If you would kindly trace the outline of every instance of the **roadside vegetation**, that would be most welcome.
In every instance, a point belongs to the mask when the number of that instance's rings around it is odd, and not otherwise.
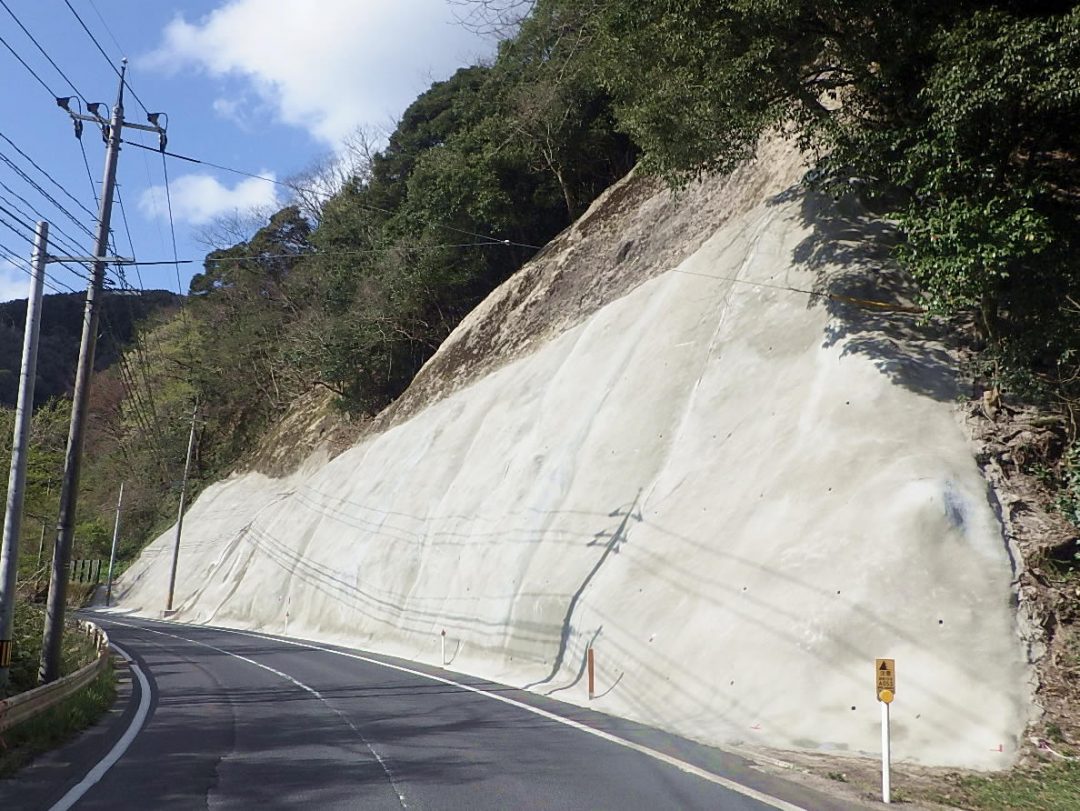
[[[36,687],[44,626],[44,610],[42,606],[23,599],[18,599],[15,604],[13,654],[9,684],[4,688],[0,688],[0,697],[10,696]],[[88,639],[76,630],[73,624],[65,630],[62,649],[61,674],[68,675],[93,660],[97,653]]]
[[[97,721],[113,705],[116,694],[116,677],[110,663],[99,677],[82,690],[36,717],[5,732],[2,737],[3,744],[0,748],[0,779],[12,776],[36,756],[59,746]]]
[[[11,775],[37,755],[56,747],[95,722],[111,707],[115,698],[115,675],[110,663],[99,677],[84,689],[36,717],[0,734],[0,779]],[[14,630],[14,652],[8,685],[0,690],[0,699],[36,688],[44,624],[44,608],[21,596],[15,603]],[[98,655],[91,642],[70,623],[64,634],[62,646],[61,675],[67,675],[90,663]],[[75,600],[86,596],[75,594]]]
[[[955,776],[947,780],[947,789],[928,793],[926,799],[952,806],[990,811],[1001,809],[1013,809],[1017,811],[1073,811],[1080,802],[1080,762],[1058,762],[1036,769],[1020,769],[1006,775],[983,776]]]

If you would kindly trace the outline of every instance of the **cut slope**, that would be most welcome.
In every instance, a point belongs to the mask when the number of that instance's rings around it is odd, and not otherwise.
[[[910,330],[797,291],[858,286],[870,275],[897,281],[881,264],[880,229],[797,189],[798,156],[775,150],[747,170],[759,204],[700,212],[710,234],[681,260],[646,262],[634,289],[532,341],[524,329],[479,377],[449,355],[481,334],[508,334],[527,300],[542,308],[560,273],[573,272],[584,290],[595,267],[562,264],[598,215],[613,235],[671,199],[657,189],[611,213],[603,202],[540,258],[550,270],[525,269],[462,325],[424,370],[416,392],[375,433],[333,460],[280,481],[249,473],[209,488],[188,515],[177,593],[180,619],[283,631],[435,661],[444,629],[452,667],[585,703],[584,648],[596,648],[599,695],[591,705],[709,742],[876,752],[879,720],[871,673],[875,656],[894,657],[899,670],[893,747],[897,757],[934,764],[990,768],[1009,765],[1029,713],[1028,669],[1012,606],[1010,561],[989,495],[949,401],[956,389],[945,350]],[[121,604],[150,613],[159,611],[168,575],[169,533],[151,545],[122,581]],[[731,184],[714,178],[705,190],[719,200]],[[434,370],[447,368],[438,397]]]

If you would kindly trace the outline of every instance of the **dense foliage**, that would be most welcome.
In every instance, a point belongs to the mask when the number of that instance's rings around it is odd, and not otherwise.
[[[204,272],[194,279],[192,312],[206,340],[199,353],[205,369],[197,378],[206,402],[226,403],[237,426],[258,425],[267,414],[285,407],[298,392],[317,384],[333,391],[347,410],[372,413],[398,395],[463,316],[553,236],[572,222],[602,190],[633,167],[637,151],[628,137],[619,133],[608,96],[581,55],[583,31],[552,11],[529,19],[514,38],[504,43],[493,65],[464,68],[446,81],[436,83],[407,109],[384,147],[309,219],[296,205],[283,209],[249,240],[209,255]]]
[[[83,320],[84,295],[70,293],[44,296],[40,330],[38,371],[35,390],[35,403],[40,405],[56,397],[70,396],[74,380]],[[106,294],[102,306],[102,330],[95,358],[95,368],[101,370],[111,365],[132,342],[137,324],[152,314],[176,304],[177,295],[164,291],[150,291],[137,296],[120,293]],[[0,304],[0,406],[14,407],[17,399],[27,301],[19,300]]]
[[[818,184],[837,193],[855,188],[900,224],[906,239],[899,253],[920,283],[932,312],[972,314],[983,337],[1006,359],[1047,377],[1055,386],[1074,385],[1080,368],[1078,245],[1080,122],[1080,10],[1074,2],[1002,0],[872,2],[868,0],[684,1],[557,0],[560,5],[589,8],[605,85],[613,94],[620,123],[643,147],[645,164],[674,177],[734,165],[747,154],[763,130],[787,129],[821,154]]]

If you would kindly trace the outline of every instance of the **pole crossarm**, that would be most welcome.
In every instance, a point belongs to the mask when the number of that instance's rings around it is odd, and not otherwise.
[[[45,261],[49,263],[59,264],[70,263],[76,264],[95,263],[101,263],[119,265],[130,265],[137,264],[136,260],[118,256],[55,256],[49,255]]]

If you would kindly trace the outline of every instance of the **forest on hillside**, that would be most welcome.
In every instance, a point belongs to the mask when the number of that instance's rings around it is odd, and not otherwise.
[[[38,356],[38,371],[34,392],[35,406],[43,405],[55,398],[70,397],[73,386],[83,323],[84,294],[62,293],[43,297]],[[122,353],[130,348],[138,325],[154,314],[177,306],[179,297],[167,291],[144,291],[136,295],[129,291],[106,294],[102,307],[102,331],[95,355],[95,367],[99,372],[116,363]],[[17,399],[27,303],[26,299],[0,303],[0,407],[14,408]]]
[[[96,379],[83,507],[87,551],[99,547],[120,480],[134,481],[125,533],[129,553],[173,515],[190,408],[200,403],[198,473],[205,481],[224,474],[244,458],[271,424],[305,394],[322,389],[354,420],[364,420],[395,399],[464,315],[586,209],[598,194],[636,166],[679,187],[705,172],[725,172],[749,156],[764,133],[782,132],[818,157],[806,184],[832,195],[856,195],[869,209],[896,222],[903,236],[896,253],[920,285],[928,313],[972,324],[988,386],[1020,391],[1064,416],[1066,451],[1046,474],[1059,490],[1061,511],[1080,522],[1080,460],[1075,411],[1080,398],[1080,227],[1080,7],[1061,0],[959,0],[955,2],[854,0],[457,0],[464,23],[504,36],[492,63],[465,67],[419,96],[384,140],[357,137],[342,161],[293,180],[294,200],[246,233],[224,228],[181,310],[146,319],[134,346]],[[32,474],[32,502],[48,514],[47,479],[57,479],[61,402],[38,412],[39,463]]]

